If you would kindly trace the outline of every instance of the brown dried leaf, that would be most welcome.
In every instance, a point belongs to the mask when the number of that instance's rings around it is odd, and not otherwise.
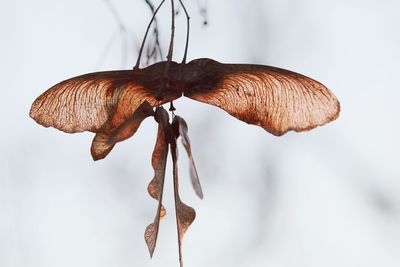
[[[98,160],[103,158],[107,156],[117,142],[120,142],[127,139],[135,134],[142,121],[149,116],[153,115],[154,113],[152,106],[145,100],[130,117],[117,128],[110,132],[106,130],[108,129],[101,130],[96,134],[92,142],[91,151],[92,156],[94,160]]]
[[[192,185],[194,190],[200,199],[201,199],[203,198],[203,194],[202,190],[197,171],[193,157],[191,149],[190,140],[188,134],[188,127],[186,122],[183,118],[179,116],[175,116],[174,120],[179,126],[179,133],[182,139],[181,140],[184,147],[187,153],[189,160],[189,168],[191,180]]]
[[[164,207],[162,205],[162,197],[164,184],[166,164],[168,154],[168,150],[169,118],[167,111],[161,107],[156,107],[155,118],[159,125],[156,144],[153,152],[152,159],[152,164],[154,171],[154,176],[150,183],[149,182],[148,191],[151,197],[158,200],[158,205],[157,212],[155,217],[154,222],[147,226],[145,233],[145,240],[147,244],[151,258],[154,252],[157,240],[160,219],[165,216],[166,212]]]

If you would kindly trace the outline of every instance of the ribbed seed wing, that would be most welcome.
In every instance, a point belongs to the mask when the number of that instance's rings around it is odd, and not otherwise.
[[[189,88],[185,91],[185,96],[206,103],[219,107],[235,117],[250,124],[258,125],[274,135],[281,135],[291,130],[298,131],[305,131],[325,124],[337,118],[340,110],[339,102],[333,94],[322,84],[306,76],[286,70],[268,66],[256,65],[224,64],[213,61],[213,67],[217,69],[216,73],[219,77],[217,83],[210,89],[206,80],[204,83],[207,90],[198,90],[202,86],[197,86],[196,90]]]

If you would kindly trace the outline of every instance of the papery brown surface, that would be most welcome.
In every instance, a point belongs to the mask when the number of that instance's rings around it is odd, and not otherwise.
[[[235,117],[250,124],[258,125],[274,135],[281,135],[291,130],[298,131],[305,131],[325,124],[337,118],[340,110],[340,104],[334,95],[322,84],[306,76],[290,71],[269,66],[242,64],[224,64],[208,59],[199,59],[191,62],[194,68],[204,68],[213,70],[214,74],[210,74],[210,80],[213,85],[211,89],[205,90],[200,86],[194,86],[185,90],[185,96],[209,104],[219,107]],[[215,76],[221,77],[215,82]]]
[[[182,248],[182,240],[184,235],[188,229],[195,219],[196,215],[195,210],[182,202],[179,195],[179,188],[178,167],[177,162],[178,158],[177,143],[176,143],[179,132],[175,132],[174,138],[170,139],[171,154],[173,162],[173,174],[174,192],[175,204],[176,218],[177,226],[178,238],[179,258],[180,266],[183,267]],[[172,128],[174,132],[177,128]]]
[[[166,212],[162,204],[162,198],[164,185],[166,164],[168,154],[169,122],[168,123],[169,117],[167,111],[161,107],[157,107],[155,114],[155,118],[159,125],[156,144],[152,156],[152,164],[154,171],[154,176],[148,186],[148,191],[151,197],[158,201],[158,206],[154,222],[148,225],[145,231],[145,239],[151,256],[153,255],[156,245],[158,234],[160,219],[165,216]]]
[[[219,107],[235,117],[250,124],[258,125],[274,135],[281,135],[291,130],[298,131],[305,131],[325,124],[337,118],[340,110],[340,104],[334,95],[322,84],[306,76],[286,70],[268,66],[243,64],[223,64],[210,59],[197,59],[185,64],[160,62],[143,69],[120,71],[98,72],[80,76],[64,81],[52,87],[36,99],[31,107],[30,116],[45,127],[51,126],[69,133],[85,131],[97,132],[102,131],[110,132],[114,130],[127,120],[145,100],[153,107],[166,103],[178,98],[183,94],[189,98]]]
[[[199,198],[201,199],[203,198],[203,194],[200,182],[195,164],[192,153],[190,141],[188,134],[188,127],[186,122],[183,118],[179,116],[175,116],[174,121],[178,124],[179,134],[181,138],[182,143],[187,153],[189,160],[189,169],[191,181],[194,190]]]
[[[148,85],[152,83],[153,75],[144,69],[139,70],[129,70],[98,72],[79,76],[63,81],[49,89],[37,98],[32,105],[30,112],[30,116],[40,124],[46,127],[53,127],[68,133],[88,131],[95,132],[101,131],[106,132],[112,131],[128,119],[145,100],[153,107],[173,100],[177,96],[172,97],[163,95],[163,99],[156,99],[156,93],[150,90]]]
[[[117,142],[120,142],[127,139],[136,133],[137,130],[144,119],[155,114],[150,104],[145,100],[137,109],[133,114],[133,115],[126,120],[118,127],[112,131],[104,130],[105,131],[100,130],[95,136],[92,142],[91,149],[91,153],[94,160],[98,160],[103,158],[107,156]]]

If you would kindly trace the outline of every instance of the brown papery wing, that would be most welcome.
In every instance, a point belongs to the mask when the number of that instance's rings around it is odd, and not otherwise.
[[[126,120],[118,127],[114,130],[110,132],[97,132],[92,142],[91,149],[91,153],[94,160],[102,159],[107,156],[114,146],[117,143],[127,139],[136,133],[136,132],[143,120],[149,116],[155,115],[153,109],[147,101],[145,101],[138,107],[131,117]]]
[[[152,156],[152,164],[154,171],[154,176],[148,186],[148,191],[151,197],[158,200],[158,206],[156,215],[154,221],[146,227],[145,234],[145,240],[148,246],[149,251],[152,258],[156,245],[158,235],[160,220],[166,215],[166,211],[162,204],[162,200],[165,176],[166,165],[167,163],[168,149],[169,129],[170,131],[169,117],[168,113],[165,109],[161,107],[157,107],[155,114],[155,118],[159,125],[158,130],[157,139]]]
[[[274,135],[281,135],[291,130],[298,131],[305,131],[325,124],[337,118],[340,110],[339,102],[333,94],[322,84],[306,76],[286,70],[268,66],[256,65],[224,64],[214,62],[218,65],[220,80],[210,89],[203,91],[197,89],[185,91],[185,96],[206,103],[217,106],[239,119],[250,124],[258,125]]]
[[[183,267],[182,244],[182,240],[184,235],[191,225],[195,219],[196,213],[194,209],[188,206],[181,201],[179,193],[178,170],[178,166],[177,162],[178,158],[177,142],[177,138],[179,135],[179,128],[177,133],[174,131],[178,130],[172,125],[171,125],[174,136],[170,141],[171,154],[173,163],[173,182],[174,190],[175,206],[177,227],[178,237],[178,243],[179,257],[180,267]]]
[[[88,131],[95,132],[101,131],[108,132],[116,128],[132,115],[139,105],[146,101],[152,106],[169,101],[168,97],[162,102],[157,102],[148,89],[142,85],[142,80],[149,80],[148,74],[144,74],[142,70],[124,70],[120,71],[112,71],[92,73],[79,76],[66,80],[52,87],[36,99],[32,105],[30,112],[30,116],[38,123],[46,127],[53,127],[68,133]]]
[[[184,147],[187,153],[189,160],[189,167],[190,175],[192,186],[197,195],[200,199],[203,199],[203,194],[199,178],[197,171],[192,153],[190,141],[188,133],[188,127],[186,121],[182,118],[180,116],[176,115],[174,118],[174,122],[178,124],[178,128],[179,134],[180,135],[182,139],[181,140]]]

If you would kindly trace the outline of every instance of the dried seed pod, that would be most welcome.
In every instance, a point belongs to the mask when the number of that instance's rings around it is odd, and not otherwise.
[[[147,101],[144,101],[133,114],[131,117],[130,117],[114,130],[110,131],[107,129],[99,130],[96,134],[92,142],[91,151],[92,156],[94,160],[98,160],[103,158],[107,156],[117,142],[120,142],[127,139],[135,134],[140,125],[143,120],[149,116],[152,116],[154,113],[153,109]]]
[[[191,180],[192,185],[194,190],[200,199],[204,198],[203,197],[203,194],[200,182],[195,164],[192,153],[191,149],[190,140],[188,134],[188,127],[186,122],[183,118],[179,116],[175,116],[174,118],[174,122],[178,125],[179,135],[181,136],[181,140],[184,147],[187,153],[189,160],[189,168]]]
[[[152,164],[154,171],[154,177],[151,181],[148,186],[148,191],[151,197],[158,200],[158,205],[157,212],[155,217],[154,222],[148,225],[145,231],[145,240],[148,246],[151,258],[153,255],[157,241],[160,219],[165,216],[166,212],[162,204],[162,200],[165,176],[165,172],[168,153],[169,125],[169,117],[167,111],[161,107],[157,107],[155,114],[155,118],[159,125],[156,144],[152,156]]]
[[[179,135],[179,130],[176,123],[171,127],[173,133],[170,142],[172,161],[173,159],[173,179],[174,191],[175,205],[177,228],[178,236],[178,240],[179,258],[180,266],[183,267],[182,248],[182,240],[184,235],[190,226],[193,222],[196,216],[196,213],[194,209],[188,206],[181,201],[179,194],[178,169],[177,162],[178,158],[177,143],[177,138]]]
[[[45,127],[51,126],[69,133],[85,131],[97,132],[104,129],[113,131],[126,121],[145,100],[153,107],[172,101],[184,95],[189,98],[219,107],[242,121],[260,126],[274,135],[281,135],[291,130],[298,131],[305,131],[325,124],[337,118],[340,110],[339,102],[333,94],[322,84],[303,75],[286,70],[268,66],[237,64],[223,64],[210,59],[197,59],[186,64],[171,62],[159,62],[143,69],[91,73],[73,78],[60,83],[51,88],[36,99],[31,108],[30,116]]]

